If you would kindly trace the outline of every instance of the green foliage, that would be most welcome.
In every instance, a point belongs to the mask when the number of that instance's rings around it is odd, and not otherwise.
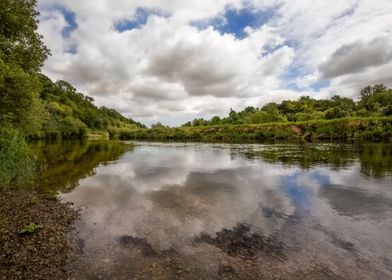
[[[0,4],[0,186],[8,185],[22,182],[31,176],[35,168],[34,157],[25,140],[25,136],[30,134],[40,128],[45,113],[39,97],[41,86],[38,74],[49,52],[43,44],[41,36],[36,32],[38,25],[38,14],[35,9],[36,5],[36,0],[2,0]]]
[[[12,184],[17,184],[28,180],[32,175],[35,170],[35,158],[23,135],[16,130],[9,128],[2,128],[0,131],[0,187]]]
[[[367,87],[361,91],[361,99],[356,103],[352,99],[336,96],[329,99],[319,100],[305,96],[296,101],[286,100],[279,104],[273,103],[267,104],[261,108],[257,108],[250,106],[239,112],[230,109],[229,116],[225,118],[214,116],[210,121],[200,118],[184,124],[179,128],[167,128],[162,125],[156,126],[152,130],[138,129],[123,134],[122,138],[129,139],[191,140],[200,141],[254,141],[300,139],[337,140],[345,140],[354,139],[358,140],[387,141],[392,140],[392,118],[387,116],[392,116],[392,90],[382,85],[376,85],[372,87]]]
[[[38,230],[43,228],[43,226],[42,226],[34,223],[30,223],[30,224],[24,226],[19,232],[19,234],[33,234],[37,232]]]
[[[65,81],[52,82],[48,77],[40,74],[40,80],[43,87],[40,93],[40,97],[48,114],[44,122],[43,128],[30,135],[34,138],[42,138],[57,139],[62,138],[66,139],[75,138],[84,138],[90,135],[96,135],[105,131],[113,138],[120,138],[122,134],[126,131],[138,128],[145,127],[143,125],[125,117],[115,110],[104,107],[98,108],[93,104],[94,100],[90,97],[84,95],[78,92],[72,85]]]
[[[32,73],[39,71],[49,52],[42,42],[42,36],[37,33],[36,31],[38,27],[38,17],[39,13],[36,10],[36,0],[2,0],[0,3],[0,51],[6,64],[11,64],[21,68],[24,71]]]
[[[45,198],[48,200],[57,200],[59,195],[59,192],[52,190],[47,190],[45,193]]]
[[[305,113],[300,112],[295,114],[294,117],[294,118],[297,122],[308,121],[312,120],[323,119],[325,118],[325,114],[322,112],[320,112],[316,111],[318,112],[309,113],[303,112]]]
[[[26,206],[32,206],[37,204],[39,200],[37,196],[33,195],[26,201]]]
[[[155,123],[157,124],[152,124],[151,127],[153,129],[158,129],[164,128],[168,127],[164,125],[160,122]]]
[[[386,116],[391,115],[392,103],[392,89],[387,88],[383,85],[376,85],[372,87],[368,86],[361,90],[361,99],[358,104],[359,109],[361,109],[363,113],[367,113],[367,115],[384,115]]]
[[[334,107],[334,108],[327,109],[325,112],[325,119],[336,119],[340,118],[349,117],[350,115],[351,114],[347,111],[343,110],[342,109],[338,107]]]
[[[5,126],[9,124],[26,135],[39,128],[44,112],[39,98],[40,84],[38,78],[33,74],[24,70],[20,67],[18,65],[5,63],[0,54],[0,125]]]
[[[329,99],[314,99],[308,96],[304,96],[297,100],[284,100],[280,104],[270,103],[260,108],[250,106],[239,112],[230,109],[229,115],[225,118],[214,116],[211,120],[198,119],[185,123],[182,127],[212,126],[230,124],[230,125],[243,124],[258,124],[282,122],[299,122],[315,120],[329,120],[353,117],[367,117],[388,116],[392,115],[392,90],[382,85],[376,85],[367,87],[361,91],[361,97],[360,101],[356,103],[352,99],[343,97],[336,95]]]
[[[0,2],[0,117],[0,125],[3,126],[10,124],[15,128],[26,135],[39,128],[44,112],[39,97],[39,93],[41,86],[37,75],[49,52],[43,44],[41,36],[36,32],[38,25],[38,13],[35,11],[36,1],[32,0],[4,0]]]
[[[281,140],[307,139],[310,140],[347,140],[352,139],[361,140],[388,141],[392,139],[392,117],[373,117],[371,118],[348,118],[329,120],[315,120],[300,122],[288,122],[256,124],[248,124],[226,125],[204,126],[191,127],[185,126],[178,128],[142,129],[133,130],[123,135],[124,139],[176,140],[213,141],[243,142],[248,141]]]

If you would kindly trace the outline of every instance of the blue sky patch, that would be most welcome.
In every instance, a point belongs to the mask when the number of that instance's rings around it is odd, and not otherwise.
[[[308,90],[307,88],[298,87],[296,83],[296,79],[305,75],[310,74],[304,68],[298,65],[294,64],[287,69],[281,77],[283,84],[284,87],[291,90],[298,92],[300,92]],[[319,80],[321,81],[317,81],[310,85],[310,88],[314,91],[318,92],[319,90],[323,88],[327,88],[330,86],[331,82],[330,80]]]
[[[69,46],[68,47],[65,51],[67,53],[73,54],[77,54],[77,46],[74,44],[73,44]]]
[[[288,89],[292,90],[296,92],[303,92],[304,90],[298,87],[296,83],[294,82],[296,81],[292,81],[290,82],[289,82],[284,85],[286,89]]]
[[[282,188],[284,193],[293,201],[295,205],[303,209],[308,209],[310,205],[310,194],[308,189],[304,188],[298,184],[297,180],[300,175],[299,173],[295,173],[295,174],[288,176],[284,176],[282,179]]]
[[[285,45],[287,44],[278,44],[276,45],[268,45],[264,46],[262,52],[263,56],[265,56],[276,51],[281,48]]]
[[[300,68],[291,66],[293,67],[288,68],[285,72],[281,77],[282,80],[284,84],[284,87],[297,92],[301,92],[304,90],[300,88],[299,88],[296,83],[296,79],[302,75],[302,70],[300,70]]]
[[[293,201],[296,206],[302,209],[309,209],[312,197],[312,194],[310,190],[307,186],[301,186],[298,182],[299,177],[304,174],[300,172],[293,173],[295,174],[282,177],[282,189],[285,194]],[[327,187],[331,184],[329,176],[321,174],[317,171],[306,174],[311,178],[316,181],[322,187]]]
[[[322,80],[320,81],[319,81],[315,83],[310,86],[314,91],[319,91],[320,89],[329,87],[331,82],[329,81],[331,80]]]
[[[69,10],[65,7],[60,5],[55,5],[50,9],[52,9],[60,11],[68,25],[63,28],[61,33],[63,38],[69,38],[72,32],[78,28],[78,25],[76,21],[76,15],[73,11]]]
[[[121,32],[128,30],[136,29],[146,24],[147,21],[150,15],[166,16],[168,16],[163,13],[157,10],[148,9],[144,8],[137,8],[136,12],[135,13],[134,19],[130,20],[123,20],[118,22],[114,24],[114,29],[121,33]]]
[[[233,34],[236,38],[241,39],[245,38],[247,35],[245,31],[245,27],[257,28],[261,26],[274,16],[274,11],[271,9],[263,11],[253,9],[249,8],[237,9],[230,7],[225,10],[224,14],[218,17],[212,19],[192,22],[191,24],[196,27],[200,29],[204,29],[211,26],[222,34]]]
[[[324,175],[322,175],[319,171],[315,171],[310,174],[310,176],[314,179],[319,183],[321,187],[325,187],[330,185],[331,183],[330,176]]]

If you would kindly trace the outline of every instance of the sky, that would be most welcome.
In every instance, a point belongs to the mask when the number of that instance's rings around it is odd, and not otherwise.
[[[362,87],[380,82],[392,87],[392,0],[215,0],[180,1],[176,0],[82,0],[39,0],[40,23],[38,31],[51,51],[51,55],[44,65],[43,72],[54,80],[62,79],[71,83],[81,92],[94,98],[96,105],[114,108],[126,116],[146,124],[160,122],[170,125],[179,125],[198,117],[226,116],[231,108],[238,111],[248,106],[259,107],[266,103],[298,98],[305,95],[317,98],[329,98],[334,95],[357,98]]]

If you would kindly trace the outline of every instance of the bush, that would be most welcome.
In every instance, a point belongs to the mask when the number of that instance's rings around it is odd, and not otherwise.
[[[7,185],[18,184],[30,178],[33,174],[35,167],[35,159],[33,154],[24,137],[18,131],[8,128],[2,128],[0,131],[0,187],[3,187]]]

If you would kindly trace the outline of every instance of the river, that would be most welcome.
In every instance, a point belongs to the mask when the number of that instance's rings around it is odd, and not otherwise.
[[[294,143],[256,144],[182,143],[119,142],[111,141],[65,141],[67,142],[38,143],[34,146],[42,161],[42,172],[36,182],[42,189],[60,191],[62,201],[72,202],[82,212],[75,233],[77,248],[74,264],[77,279],[380,279],[392,279],[392,144]]]

